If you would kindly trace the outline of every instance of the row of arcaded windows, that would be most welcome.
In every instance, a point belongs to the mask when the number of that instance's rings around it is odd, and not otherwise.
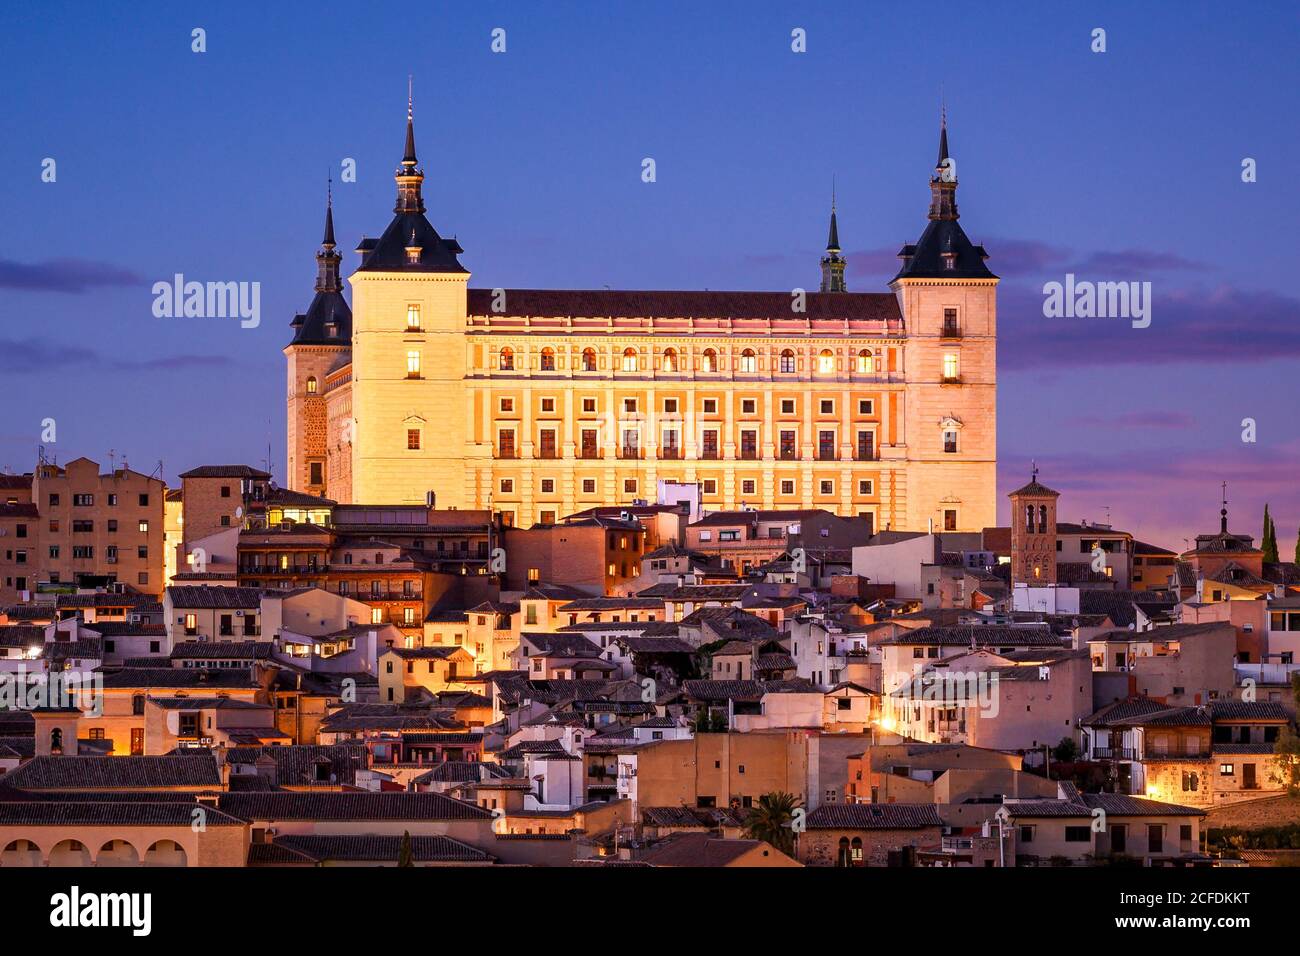
[[[864,347],[855,356],[854,370],[859,373],[872,373],[880,366],[879,356]],[[758,372],[758,355],[753,349],[745,348],[739,356],[739,371],[743,373]],[[836,367],[835,353],[830,349],[822,349],[817,358],[817,371],[824,374],[833,373]],[[640,371],[640,359],[636,349],[629,347],[624,349],[621,359],[621,370],[627,372]],[[791,374],[796,371],[796,353],[790,349],[784,349],[779,355],[778,368],[781,373]],[[681,361],[677,350],[669,348],[662,353],[663,371],[676,372],[681,370]],[[718,355],[716,349],[706,348],[701,355],[701,370],[705,372],[718,372]],[[556,354],[554,348],[546,347],[541,350],[539,368],[543,372],[556,370]],[[507,371],[515,370],[515,350],[506,345],[499,352],[499,369]],[[597,351],[590,347],[583,350],[579,367],[583,371],[597,371]]]

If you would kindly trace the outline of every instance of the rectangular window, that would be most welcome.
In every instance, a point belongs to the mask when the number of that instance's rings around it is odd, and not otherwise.
[[[407,329],[410,331],[418,331],[421,327],[420,305],[416,304],[408,304],[407,309]]]
[[[868,479],[858,481],[858,494],[864,496],[869,496],[873,494],[873,481]]]
[[[943,431],[943,451],[948,454],[953,454],[957,452],[957,431],[954,429],[948,429]]]
[[[719,458],[718,447],[718,431],[714,429],[707,429],[702,432],[702,444],[700,458],[708,460],[715,460]]]
[[[596,481],[593,479],[583,479],[582,484],[582,490],[583,494],[594,494],[596,491]]]
[[[595,398],[582,398],[582,410],[584,414],[592,414],[596,413],[597,407]]]
[[[822,399],[819,403],[820,415],[834,415],[834,401],[830,399]]]
[[[741,440],[740,457],[744,460],[753,460],[757,459],[757,430],[742,430],[741,435]]]
[[[875,460],[874,432],[870,431],[859,431],[857,434],[857,441],[856,456],[857,460],[868,461]]]
[[[792,399],[782,399],[780,403],[780,410],[781,414],[787,416],[795,414],[795,401]]]
[[[819,493],[824,496],[831,495],[834,493],[834,484],[832,480],[821,480],[819,483]]]
[[[406,446],[408,450],[419,450],[421,446],[421,433],[419,428],[407,429],[406,436]]]
[[[498,457],[505,459],[513,459],[517,457],[514,429],[501,429],[498,434]]]
[[[513,493],[513,479],[500,479],[500,492],[504,494],[509,494]],[[438,541],[440,546],[445,543],[441,540]]]
[[[580,444],[579,457],[585,459],[594,459],[599,457],[597,437],[598,433],[596,429],[582,429],[580,433]]]
[[[747,415],[756,415],[756,399],[742,399],[742,414]]]
[[[310,474],[309,483],[315,485],[319,485],[324,483],[323,476],[323,470],[324,464],[321,462],[312,462],[309,464]]]
[[[703,495],[716,495],[717,491],[717,484],[716,479],[705,479],[703,482]],[[701,535],[701,540],[704,540],[704,532]]]
[[[499,399],[499,409],[501,413],[513,413],[514,409],[514,402],[512,397],[504,397]]]
[[[417,350],[409,350],[407,353],[407,364],[406,368],[407,374],[407,378],[420,378],[421,361],[420,352]]]
[[[954,353],[946,353],[943,357],[943,377],[945,381],[956,381],[959,376],[958,354]]]
[[[793,430],[782,430],[779,435],[779,457],[784,460],[793,460],[797,458],[797,432]]]
[[[786,479],[788,480],[782,480],[780,484],[780,493],[785,496],[789,496],[795,494],[795,481]]]
[[[957,512],[953,509],[945,509],[943,514],[944,526],[944,530],[949,531],[957,531]]]
[[[869,416],[874,414],[874,401],[870,399],[861,399],[858,403],[858,411],[859,415],[864,415]]]
[[[544,494],[553,494],[555,484],[554,479],[548,479],[541,479],[541,492]]]
[[[90,507],[94,505],[94,496],[91,494],[73,494],[73,503],[74,507]]]
[[[674,398],[669,398],[664,400],[664,412],[667,414],[676,414],[678,410],[678,400]]]
[[[541,413],[553,414],[555,411],[555,399],[550,397],[540,399]]]
[[[823,430],[818,432],[818,460],[834,460],[837,458],[836,449],[836,432],[832,430]]]
[[[708,415],[717,414],[717,399],[707,398],[702,401],[702,413]]]
[[[554,459],[558,457],[556,438],[556,430],[548,428],[546,429],[541,429],[539,435],[539,448],[538,457],[545,459]]]
[[[640,456],[639,441],[639,430],[635,428],[624,428],[622,434],[622,441],[620,457],[627,459],[638,459]]]

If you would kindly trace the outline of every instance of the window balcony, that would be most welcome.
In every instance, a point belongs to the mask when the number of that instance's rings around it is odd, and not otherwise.
[[[618,458],[626,460],[639,460],[644,458],[644,453],[640,448],[634,447],[624,446],[619,449]]]

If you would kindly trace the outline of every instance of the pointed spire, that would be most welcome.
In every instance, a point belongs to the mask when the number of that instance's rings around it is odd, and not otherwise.
[[[421,191],[423,172],[418,166],[416,155],[413,128],[413,80],[408,76],[408,103],[405,154],[395,174],[398,187],[398,197],[394,211],[398,214],[424,214],[425,206]]]
[[[332,249],[335,245],[335,240],[332,213],[332,176],[327,177],[327,210],[325,224],[325,230],[322,245],[328,249]]]
[[[405,151],[402,162],[404,166],[414,167],[417,163],[413,129],[413,77],[408,74],[408,106]]]
[[[1226,481],[1222,482],[1221,520],[1221,533],[1226,534],[1228,531],[1227,517],[1228,513],[1227,508],[1226,485]]]
[[[937,168],[943,168],[945,161],[949,159],[949,153],[946,124],[946,104],[941,107],[941,131],[940,135],[938,159],[936,164]]]
[[[831,210],[829,231],[826,251],[831,254],[838,254],[841,250],[838,234],[835,194],[834,186],[833,185],[832,203]]]

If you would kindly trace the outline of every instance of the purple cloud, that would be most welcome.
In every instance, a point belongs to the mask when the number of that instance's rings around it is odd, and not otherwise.
[[[1079,416],[1066,421],[1070,425],[1142,430],[1149,429],[1187,429],[1195,426],[1196,422],[1194,417],[1186,413],[1154,410],[1147,410],[1123,413],[1113,416]]]
[[[147,280],[129,270],[94,261],[66,258],[36,263],[22,263],[12,260],[0,259],[0,288],[80,294],[96,288],[146,285]]]
[[[185,354],[130,360],[107,358],[90,348],[35,340],[0,340],[0,371],[9,374],[47,374],[51,368],[74,366],[92,366],[124,371],[162,371],[195,368],[217,368],[235,365],[229,356]]]

